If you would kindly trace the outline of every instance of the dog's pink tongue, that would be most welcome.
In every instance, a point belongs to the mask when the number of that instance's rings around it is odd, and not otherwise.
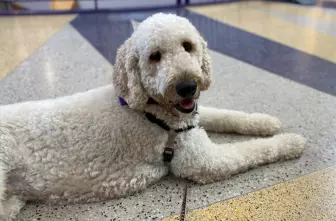
[[[195,102],[193,101],[195,100],[190,99],[187,99],[180,101],[179,104],[183,109],[189,109],[193,108]]]

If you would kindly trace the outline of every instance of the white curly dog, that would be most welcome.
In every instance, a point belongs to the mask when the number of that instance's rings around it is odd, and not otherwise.
[[[113,77],[114,86],[110,85],[70,96],[54,99],[0,106],[0,220],[12,220],[27,201],[68,202],[89,202],[114,198],[136,193],[165,176],[170,172],[176,176],[189,179],[204,184],[224,179],[233,174],[264,164],[300,156],[304,148],[305,139],[297,134],[285,134],[238,143],[222,144],[215,144],[208,137],[206,131],[224,132],[266,136],[275,134],[280,129],[280,122],[277,118],[264,114],[257,113],[249,114],[242,112],[196,106],[201,91],[207,90],[211,82],[211,62],[206,43],[195,28],[187,19],[170,14],[158,13],[142,22],[118,51]]]

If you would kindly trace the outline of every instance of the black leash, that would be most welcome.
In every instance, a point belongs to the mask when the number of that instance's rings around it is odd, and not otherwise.
[[[184,189],[183,198],[182,204],[180,217],[180,221],[185,221],[186,219],[186,207],[187,201],[186,203],[188,191],[188,183],[187,181]]]

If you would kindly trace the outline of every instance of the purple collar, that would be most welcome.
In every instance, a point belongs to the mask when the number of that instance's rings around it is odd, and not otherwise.
[[[129,105],[127,103],[123,98],[119,97],[118,96],[120,104],[123,105]]]
[[[159,103],[152,98],[149,98],[147,102],[147,104],[157,104]],[[118,96],[120,104],[123,105],[128,105],[128,104],[123,98],[119,97]]]

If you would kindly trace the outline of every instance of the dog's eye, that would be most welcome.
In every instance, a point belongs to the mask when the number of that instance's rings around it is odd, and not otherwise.
[[[161,53],[159,52],[152,52],[154,53],[150,54],[149,59],[153,61],[160,61],[161,57]]]
[[[183,44],[182,44],[186,52],[191,52],[193,48],[191,43],[187,42],[183,42]]]

